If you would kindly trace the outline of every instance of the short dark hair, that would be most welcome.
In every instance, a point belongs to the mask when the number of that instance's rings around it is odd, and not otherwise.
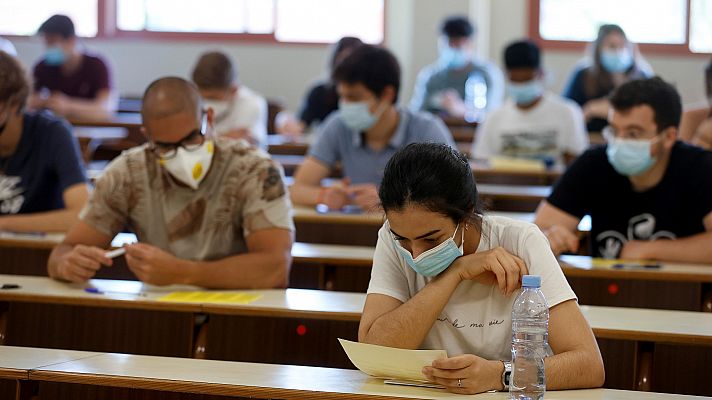
[[[76,36],[74,24],[70,18],[66,15],[56,14],[47,19],[38,29],[38,34],[49,35],[58,35],[65,39],[73,38]]]
[[[659,77],[653,77],[653,78],[634,80],[624,84],[614,91],[610,99],[613,109],[617,111],[627,111],[636,106],[647,105],[653,109],[654,113],[654,119],[659,132],[669,127],[678,127],[680,122],[682,111],[682,105],[680,96],[674,87]]]
[[[192,72],[192,81],[201,89],[228,89],[237,79],[237,72],[228,56],[221,52],[214,51],[202,54]]]
[[[467,38],[472,36],[476,33],[475,28],[468,18],[459,15],[449,17],[443,21],[440,30],[441,34],[446,36],[449,38]]]
[[[3,51],[0,51],[0,104],[19,105],[24,108],[30,89],[30,85],[28,75],[18,60],[11,55]]]
[[[414,143],[406,146],[394,154],[386,165],[379,191],[379,197],[384,211],[398,211],[409,205],[417,205],[450,218],[456,223],[478,221],[477,214],[481,214],[481,207],[473,173],[467,158],[447,145],[434,143]]]
[[[339,41],[335,43],[334,47],[330,57],[330,64],[332,71],[336,66],[336,65],[339,60],[339,56],[345,51],[352,50],[364,44],[359,38],[355,37],[342,37]]]
[[[507,46],[504,52],[504,62],[507,69],[522,68],[527,68],[540,69],[540,49],[534,42],[527,40],[523,40],[521,41],[515,41]]]
[[[364,45],[357,48],[334,69],[332,77],[335,83],[342,82],[350,84],[361,83],[372,92],[380,97],[386,87],[393,86],[395,90],[394,104],[397,100],[400,87],[400,80],[401,72],[399,64],[396,58],[391,52],[384,48],[371,45]]]

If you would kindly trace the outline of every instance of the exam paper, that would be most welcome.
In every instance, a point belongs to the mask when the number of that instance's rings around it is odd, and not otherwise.
[[[173,302],[213,304],[248,304],[257,300],[262,296],[261,294],[234,292],[193,291],[179,291],[170,293],[158,299],[158,301]]]
[[[363,372],[374,377],[399,381],[429,382],[421,372],[423,367],[431,365],[434,360],[448,357],[445,350],[408,350],[361,343],[338,339],[352,363]]]

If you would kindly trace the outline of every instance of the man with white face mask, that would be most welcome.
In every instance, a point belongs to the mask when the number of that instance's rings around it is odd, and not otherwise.
[[[368,45],[363,45],[356,49],[335,68],[333,76],[340,97],[339,110],[331,114],[322,125],[315,143],[311,146],[308,156],[296,172],[294,185],[291,190],[292,199],[295,204],[310,206],[325,204],[331,209],[338,209],[353,204],[367,211],[374,210],[379,203],[377,189],[387,162],[396,151],[405,145],[416,142],[430,142],[443,143],[455,147],[451,134],[440,120],[428,114],[412,112],[396,105],[400,83],[400,69],[397,59],[386,49]],[[335,186],[322,187],[320,183],[338,163],[342,167],[344,180]]]
[[[125,152],[111,163],[97,182],[89,202],[80,215],[80,221],[67,235],[65,241],[52,252],[48,265],[49,274],[54,278],[76,282],[87,281],[102,267],[113,264],[104,254],[114,236],[128,225],[136,234],[140,242],[126,247],[126,260],[129,267],[141,281],[156,285],[189,284],[211,288],[257,288],[284,287],[287,282],[293,231],[290,202],[282,178],[281,168],[264,153],[241,141],[215,139],[212,134],[213,111],[204,109],[197,88],[182,78],[161,78],[150,85],[144,94],[142,110],[143,127],[148,143]]]
[[[539,206],[535,221],[546,234],[555,253],[578,251],[578,239],[574,232],[581,218],[588,214],[592,218],[591,255],[612,258],[639,259],[702,263],[712,263],[712,182],[712,153],[686,144],[677,140],[678,128],[682,109],[680,97],[674,87],[658,78],[628,82],[615,91],[610,100],[612,108],[609,118],[610,128],[604,132],[609,144],[588,150],[574,162],[556,185],[550,197]]]
[[[266,99],[243,84],[238,84],[237,71],[229,57],[224,52],[205,52],[198,61],[192,72],[192,80],[197,85],[207,107],[212,108],[215,115],[214,119],[216,132],[219,136],[235,139],[243,139],[266,150],[267,146],[267,130],[268,108]]]
[[[413,111],[427,111],[446,116],[458,118],[464,118],[469,110],[466,101],[475,101],[469,99],[466,93],[467,81],[472,77],[478,81],[483,82],[486,88],[485,103],[482,111],[489,111],[500,106],[504,95],[504,81],[502,73],[497,66],[490,62],[476,58],[473,53],[475,29],[471,22],[464,16],[454,16],[448,18],[443,22],[438,43],[439,57],[437,61],[423,69],[418,76],[410,106]]]
[[[558,162],[568,162],[584,151],[588,145],[588,136],[585,130],[583,114],[579,106],[572,101],[546,91],[544,87],[539,48],[532,41],[517,41],[507,46],[504,53],[504,61],[507,73],[509,98],[502,107],[492,112],[478,129],[471,153],[475,159],[489,159],[495,157],[509,157]]]

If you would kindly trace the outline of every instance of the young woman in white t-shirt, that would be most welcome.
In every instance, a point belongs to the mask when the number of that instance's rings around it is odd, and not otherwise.
[[[425,377],[444,386],[451,392],[466,394],[505,389],[503,379],[511,358],[511,308],[525,274],[541,275],[542,289],[550,308],[549,343],[553,353],[545,362],[548,390],[599,387],[604,383],[604,367],[595,338],[544,236],[535,225],[505,218],[482,215],[472,171],[466,159],[446,145],[420,143],[409,145],[394,155],[386,167],[379,194],[387,220],[379,232],[371,280],[359,330],[359,341],[368,343],[408,349],[445,349],[450,357],[423,369]]]

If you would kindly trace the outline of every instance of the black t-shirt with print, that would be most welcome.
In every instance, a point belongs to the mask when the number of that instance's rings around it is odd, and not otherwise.
[[[595,256],[613,258],[617,257],[623,245],[630,240],[648,240],[685,237],[706,231],[702,219],[712,211],[712,153],[677,141],[673,147],[668,167],[662,180],[657,186],[643,192],[634,192],[629,178],[617,173],[607,159],[605,146],[594,147],[583,154],[572,164],[557,183],[547,202],[565,212],[580,218],[588,214],[592,221],[590,255]]]

